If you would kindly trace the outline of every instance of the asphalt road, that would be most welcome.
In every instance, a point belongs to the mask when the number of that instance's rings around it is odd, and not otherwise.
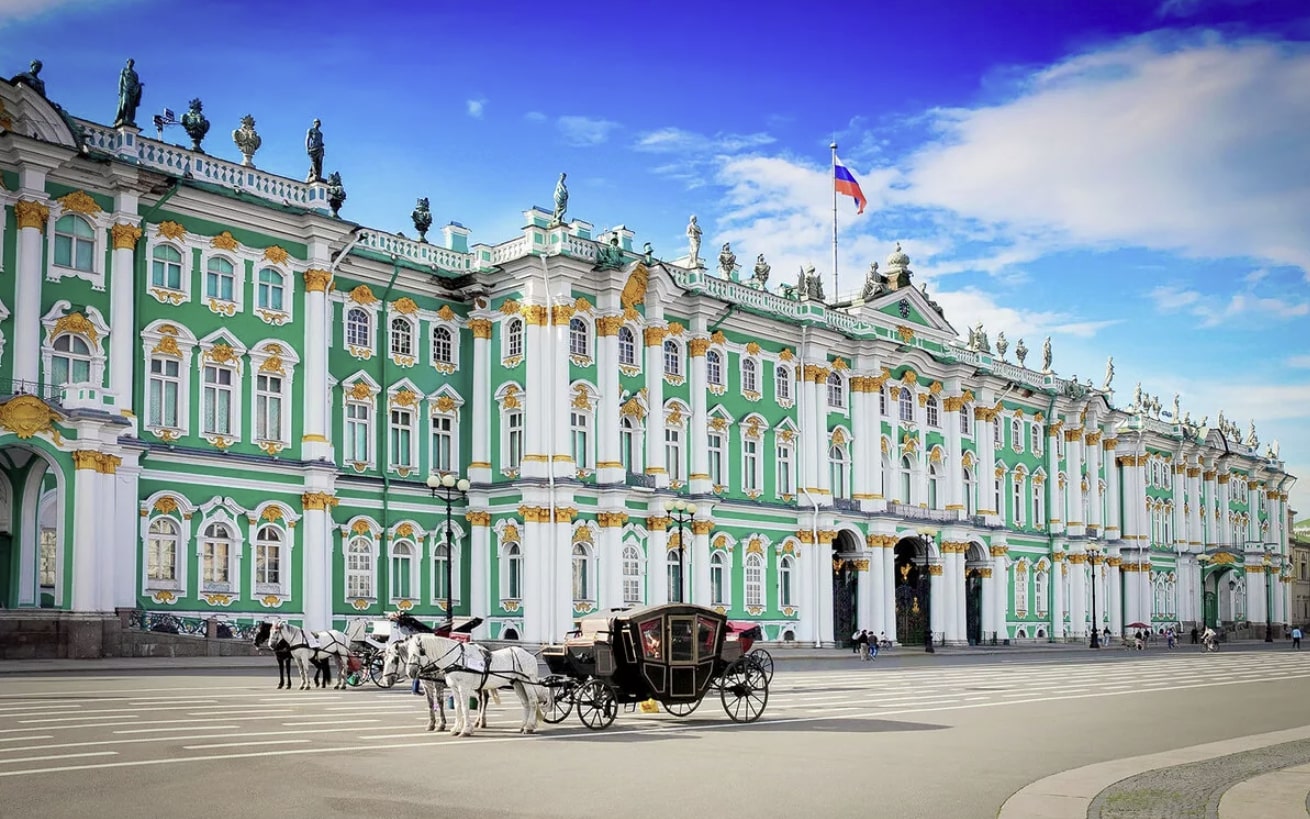
[[[1037,658],[988,656],[885,657],[873,663],[816,660],[779,663],[764,718],[752,725],[732,724],[717,701],[707,701],[691,717],[621,712],[617,723],[601,733],[583,729],[575,717],[529,738],[516,734],[518,705],[511,695],[491,711],[491,726],[470,739],[426,733],[422,701],[404,690],[277,691],[273,669],[208,672],[82,674],[0,678],[0,817],[393,817],[644,816],[789,817],[797,816],[992,817],[1011,792],[1045,775],[1087,764],[1310,723],[1301,707],[1310,677],[1310,652],[1293,653],[1280,643],[1275,651],[1065,653]]]

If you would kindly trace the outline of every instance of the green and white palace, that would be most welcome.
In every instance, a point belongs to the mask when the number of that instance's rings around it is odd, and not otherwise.
[[[530,207],[520,233],[486,244],[452,222],[428,243],[338,219],[340,180],[300,182],[268,171],[71,116],[19,78],[0,83],[0,618],[46,616],[70,623],[115,622],[132,610],[243,624],[277,616],[320,629],[401,609],[427,620],[478,615],[483,640],[554,641],[589,611],[683,598],[762,624],[767,640],[834,645],[864,627],[903,643],[1083,640],[1091,628],[1121,633],[1133,624],[1256,626],[1288,620],[1288,491],[1294,479],[1254,435],[1165,412],[1150,395],[1117,401],[1110,385],[1077,384],[1052,371],[1048,344],[1040,367],[1012,361],[976,327],[967,344],[911,277],[910,260],[899,248],[867,279],[864,297],[833,305],[805,282],[783,294],[688,252],[669,262],[634,248],[634,235]],[[426,483],[433,471],[470,480],[450,514]]]

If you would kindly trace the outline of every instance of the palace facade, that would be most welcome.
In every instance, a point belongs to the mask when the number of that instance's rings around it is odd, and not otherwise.
[[[335,218],[331,185],[292,179],[70,116],[27,83],[0,82],[0,608],[97,618],[132,609],[241,622],[280,616],[321,628],[401,608],[423,618],[481,616],[484,639],[558,640],[585,613],[683,597],[762,624],[768,639],[840,644],[861,627],[905,643],[1083,639],[1091,628],[1288,621],[1287,501],[1291,480],[1273,450],[1261,455],[1256,439],[1166,416],[1140,396],[1124,408],[1112,392],[1004,359],[978,332],[964,345],[937,305],[911,283],[910,259],[897,248],[857,301],[832,305],[800,288],[786,296],[708,270],[691,257],[666,262],[633,250],[634,234],[527,209],[522,231],[497,244],[471,243],[469,229],[451,222],[431,244]],[[424,483],[431,472],[453,472],[472,481],[450,510]]]

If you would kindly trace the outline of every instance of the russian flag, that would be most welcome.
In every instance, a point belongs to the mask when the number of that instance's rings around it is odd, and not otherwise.
[[[844,165],[841,160],[834,155],[834,185],[837,193],[853,197],[858,207],[857,213],[862,214],[867,203],[867,199],[862,192],[859,184],[851,173]]]

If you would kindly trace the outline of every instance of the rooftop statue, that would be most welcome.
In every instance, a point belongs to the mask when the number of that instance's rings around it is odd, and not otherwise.
[[[997,352],[1003,361],[1005,360],[1005,356],[1008,349],[1008,342],[1006,339],[1003,331],[998,333],[996,345]]]
[[[618,269],[623,267],[625,263],[623,250],[619,243],[619,238],[617,234],[611,236],[609,243],[601,243],[598,247],[596,269]]]
[[[33,59],[30,64],[29,71],[14,76],[11,80],[12,83],[26,85],[31,88],[44,98],[46,94],[45,83],[38,76],[43,67],[42,61],[38,59]]]
[[[653,254],[653,248],[651,242],[645,242],[643,246],[643,251],[644,263],[649,266],[649,265],[653,264],[654,259]]]
[[[338,212],[348,197],[342,184],[342,180],[339,172],[333,171],[328,178],[328,203],[334,217],[339,217]]]
[[[1280,456],[1280,446],[1279,442],[1276,438],[1270,446],[1270,451],[1274,459],[1278,459]]]
[[[809,299],[817,300],[821,302],[825,300],[822,280],[821,276],[817,274],[813,265],[809,265],[802,269],[805,277],[806,290],[806,294]]]
[[[412,212],[411,217],[415,228],[419,233],[419,239],[420,243],[426,243],[426,232],[431,227],[432,221],[432,216],[429,207],[429,201],[427,197],[419,197],[415,208]]]
[[[736,262],[736,255],[731,251],[730,242],[725,242],[722,247],[719,256],[719,270],[722,277],[737,281],[737,277],[736,272],[739,268]]]
[[[255,120],[252,115],[248,114],[242,117],[240,127],[232,132],[233,141],[243,155],[243,166],[254,168],[253,156],[262,144],[262,139],[255,129]]]
[[[1052,357],[1051,340],[1049,336],[1047,336],[1043,344],[1043,361],[1042,372],[1047,373],[1051,372]]]
[[[1113,356],[1109,356],[1106,363],[1106,368],[1103,382],[1102,389],[1106,391],[1110,390],[1113,379],[1115,373],[1115,369],[1113,360]]]
[[[1259,440],[1257,436],[1255,423],[1253,419],[1250,421],[1249,432],[1245,444],[1253,449],[1258,448]]]
[[[323,181],[322,169],[325,150],[324,140],[321,130],[321,119],[315,118],[306,135],[305,142],[305,148],[310,161],[310,169],[305,182],[311,183]]]
[[[764,254],[760,253],[757,258],[750,284],[758,289],[766,289],[767,282],[771,271],[771,266],[766,262]]]
[[[1024,366],[1028,350],[1022,338],[1020,338],[1015,350],[1016,356],[1020,366]]]
[[[1208,415],[1204,415],[1198,424],[1198,428],[1204,432],[1209,429],[1208,419]]]
[[[210,123],[204,115],[202,102],[198,97],[190,101],[189,110],[180,118],[184,129],[191,138],[193,143],[191,150],[200,153],[204,153],[201,144],[210,127]]]
[[[1178,422],[1180,418],[1180,393],[1175,393],[1172,406],[1172,417],[1175,422]]]
[[[143,85],[134,69],[134,59],[129,58],[120,74],[118,94],[118,106],[115,119],[112,127],[136,127],[135,117],[136,111],[141,101]]]
[[[992,351],[991,346],[981,321],[970,331],[971,347],[973,350],[990,354]]]
[[[566,178],[566,172],[561,172],[554,191],[554,211],[553,211],[550,226],[558,226],[564,224],[564,220],[567,210],[569,197],[569,193],[565,182]]]
[[[879,267],[877,261],[872,261],[866,277],[865,282],[861,292],[861,299],[865,301],[873,300],[887,291],[886,278],[879,273]]]
[[[691,215],[686,230],[686,235],[689,241],[689,256],[691,268],[695,269],[701,267],[699,256],[699,252],[701,244],[702,231],[697,222],[697,216]]]

